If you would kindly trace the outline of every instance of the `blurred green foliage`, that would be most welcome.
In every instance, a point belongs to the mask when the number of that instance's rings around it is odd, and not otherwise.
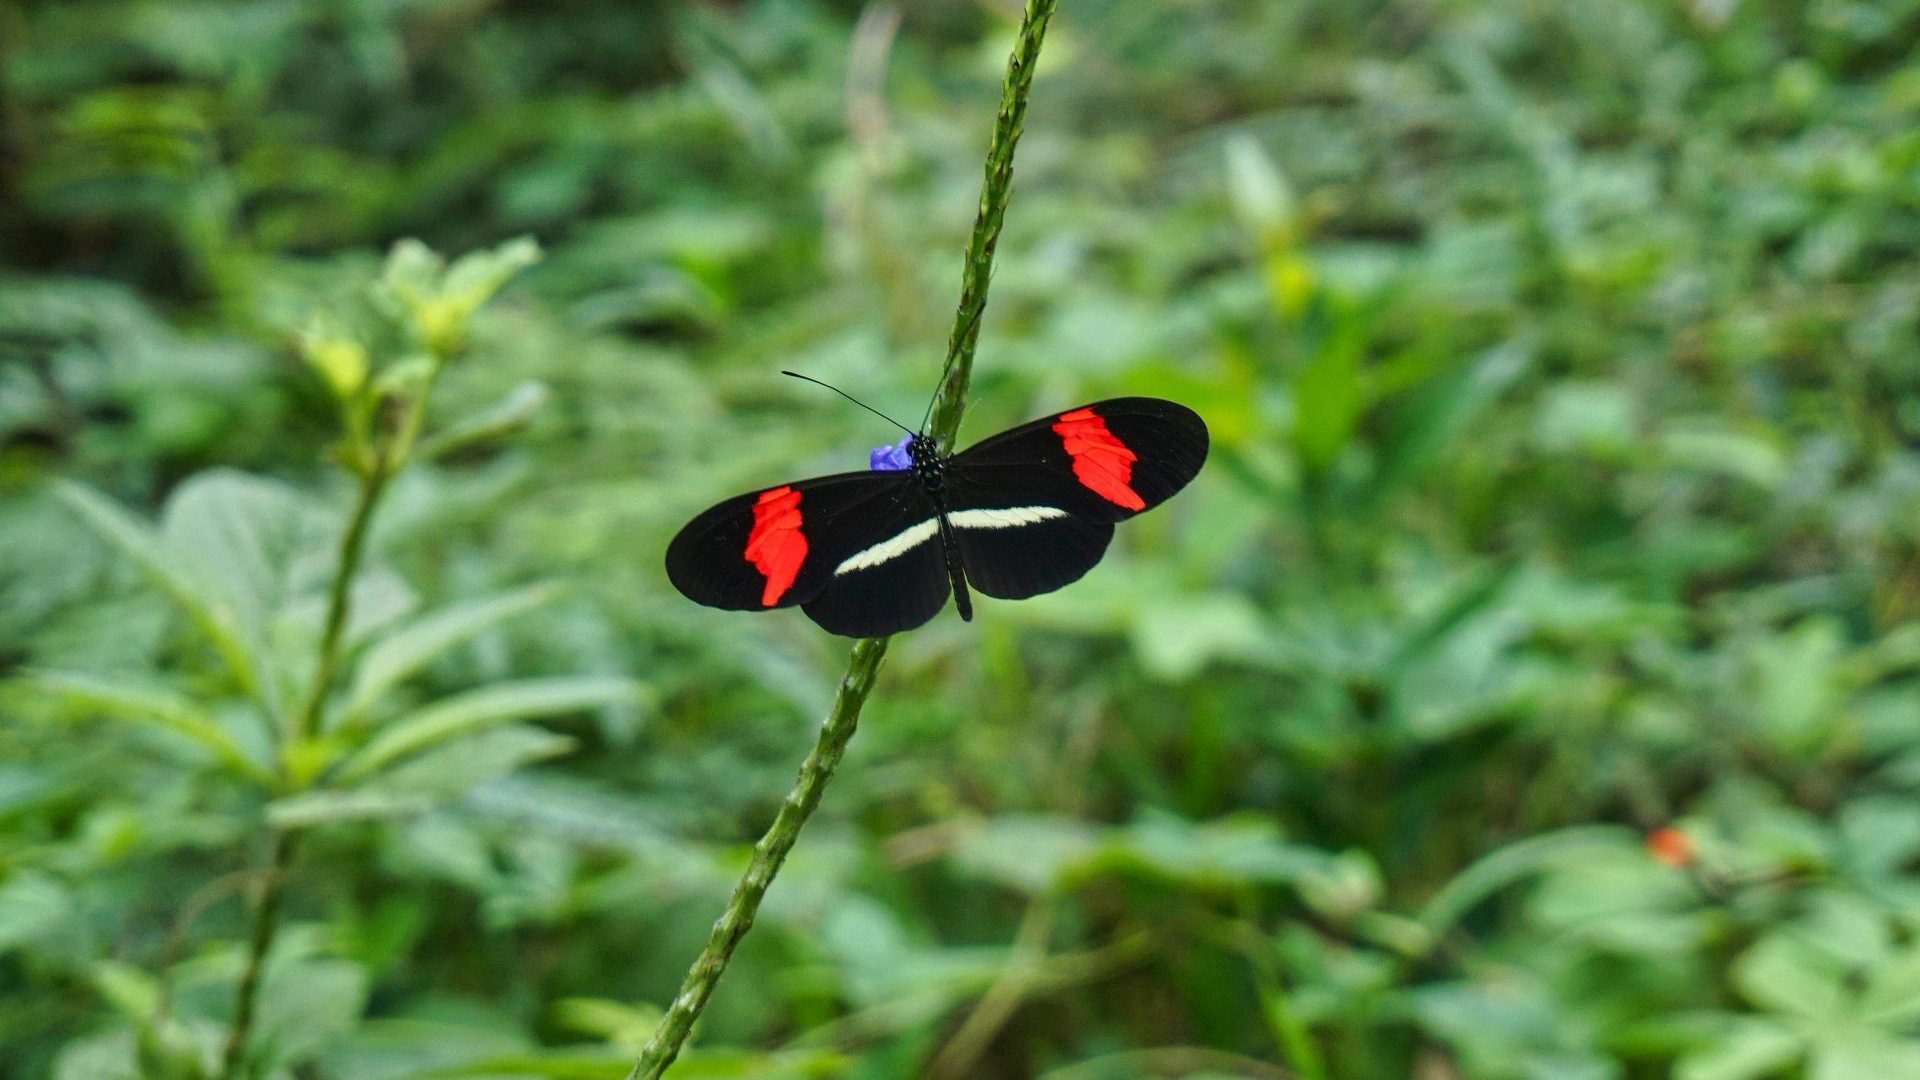
[[[1066,1],[1048,40],[983,333],[970,433],[1120,392],[1177,397],[1209,418],[1215,457],[1188,493],[1124,530],[1102,568],[1063,593],[939,621],[898,641],[852,751],[675,1076],[1601,1080],[1920,1077],[1920,78],[1916,0]],[[304,828],[258,1026],[276,1076],[344,1080],[622,1076],[808,746],[847,651],[796,614],[741,617],[686,604],[659,569],[667,537],[705,503],[759,483],[854,466],[889,434],[827,394],[773,376],[784,365],[853,387],[892,414],[917,416],[936,377],[1012,17],[1003,3],[630,2],[33,0],[0,9],[0,905],[0,1077],[188,1077],[229,1021],[266,822]],[[417,724],[410,739],[486,729],[443,755],[373,725],[405,781],[354,795],[276,791],[250,700],[302,680],[354,485],[351,397],[431,339],[466,351],[439,379],[423,440],[375,519],[337,715]],[[483,309],[426,288],[434,251],[493,249],[523,235],[546,251]],[[359,734],[311,753],[374,753]]]

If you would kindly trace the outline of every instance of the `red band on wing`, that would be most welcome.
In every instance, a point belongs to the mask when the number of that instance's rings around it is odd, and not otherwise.
[[[806,558],[808,544],[801,530],[800,493],[784,486],[762,493],[754,506],[754,522],[745,549],[745,557],[766,579],[761,600],[764,607],[773,607],[792,586]]]
[[[1051,429],[1062,437],[1076,476],[1082,484],[1108,501],[1129,510],[1144,510],[1145,501],[1130,486],[1132,467],[1138,456],[1109,431],[1104,421],[1089,408],[1063,414]]]

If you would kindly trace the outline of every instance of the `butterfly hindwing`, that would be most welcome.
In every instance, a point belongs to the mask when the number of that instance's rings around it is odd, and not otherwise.
[[[873,542],[840,560],[827,584],[802,606],[804,611],[816,624],[833,633],[855,637],[884,636],[923,625],[942,609],[951,592],[932,504],[923,500],[914,517],[898,516],[884,529],[874,534]]]
[[[1101,560],[1113,535],[1114,524],[1095,516],[1065,512],[1047,513],[1052,507],[1000,507],[953,510],[949,516],[968,582],[984,594],[1001,599],[1023,599],[1060,588],[1081,578]]]
[[[1026,500],[1015,505],[1051,505],[1111,522],[1131,517],[1168,499],[1195,476],[1206,459],[1210,441],[1205,423],[1187,407],[1160,398],[1112,398],[1034,421],[987,439],[955,456],[947,469],[955,488],[1017,490]]]
[[[666,553],[669,580],[687,597],[703,605],[730,610],[763,610],[804,604],[828,585],[836,567],[851,554],[883,538],[898,519],[911,516],[924,497],[906,473],[856,472],[779,485],[726,500],[701,513],[675,536]]]

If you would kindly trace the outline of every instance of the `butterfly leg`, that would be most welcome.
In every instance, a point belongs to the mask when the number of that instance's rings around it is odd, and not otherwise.
[[[973,613],[970,594],[962,562],[960,548],[952,526],[943,510],[938,517],[940,538],[944,551],[945,564],[952,588],[957,612],[964,621],[970,621]]]

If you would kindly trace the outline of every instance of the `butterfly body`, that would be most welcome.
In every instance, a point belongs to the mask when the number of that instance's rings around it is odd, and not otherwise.
[[[998,598],[1017,599],[1055,590],[1081,577],[1102,558],[1116,522],[1155,506],[1183,487],[1203,465],[1209,445],[1205,423],[1184,406],[1154,398],[1122,398],[1099,402],[1016,427],[949,457],[922,435],[903,442],[907,468],[897,468],[899,454],[874,453],[875,470],[796,482],[734,497],[708,509],[683,528],[668,547],[668,576],[683,594],[704,605],[736,610],[764,610],[798,605],[824,629],[849,636],[881,636],[920,625],[937,613],[951,592],[963,620],[972,618],[970,588]]]
[[[943,562],[958,613],[964,622],[972,619],[972,605],[959,547],[946,502],[945,477],[947,460],[931,440],[916,436],[905,442],[911,463],[909,471],[933,507],[937,524],[936,533],[942,548]]]

